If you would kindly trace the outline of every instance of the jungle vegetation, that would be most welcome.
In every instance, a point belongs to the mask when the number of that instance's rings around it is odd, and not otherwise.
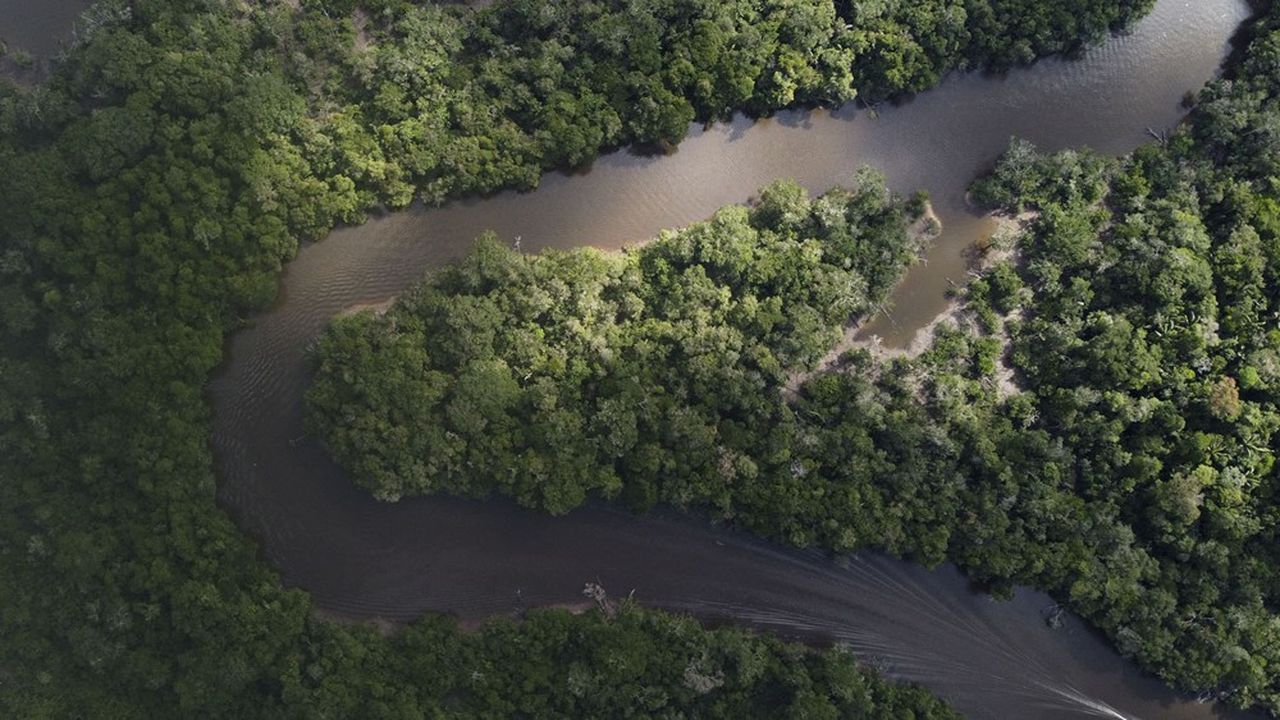
[[[964,290],[964,311],[919,357],[885,361],[859,349],[790,393],[786,379],[810,371],[845,324],[867,310],[905,266],[907,214],[872,181],[810,201],[792,184],[771,185],[752,209],[735,208],[620,257],[581,252],[524,257],[485,243],[463,263],[432,276],[387,315],[341,319],[318,348],[319,376],[311,395],[314,423],[360,480],[387,498],[408,492],[506,493],[531,506],[562,513],[592,495],[621,498],[642,509],[657,501],[693,509],[787,543],[842,551],[871,546],[926,563],[954,561],[998,595],[1021,583],[1044,589],[1106,633],[1118,649],[1177,686],[1280,713],[1280,479],[1275,462],[1280,430],[1280,28],[1280,10],[1261,16],[1247,48],[1225,78],[1201,90],[1187,125],[1121,159],[1071,151],[1047,157],[1016,140],[991,176],[973,187],[974,200],[1020,221],[1006,252]]]
[[[545,168],[581,166],[608,146],[677,143],[693,119],[714,120],[739,109],[760,115],[788,105],[882,99],[927,88],[950,68],[1002,67],[1077,48],[1140,17],[1151,0],[936,0],[908,3],[855,3],[814,0],[498,1],[486,10],[403,0],[102,0],[81,21],[76,41],[39,88],[0,87],[0,479],[0,645],[0,712],[10,717],[493,717],[518,706],[543,716],[704,714],[727,717],[950,716],[918,690],[883,684],[837,653],[820,654],[731,631],[704,633],[688,621],[634,609],[613,619],[549,612],[466,636],[445,619],[427,618],[393,638],[313,618],[306,593],[285,589],[217,504],[203,384],[220,359],[225,335],[274,296],[277,274],[301,241],[320,238],[336,223],[360,221],[368,210],[534,185]],[[760,343],[767,352],[800,352]]]
[[[528,505],[560,514],[580,505],[589,495],[618,496],[645,510],[656,502],[721,505],[727,515],[757,487],[776,487],[778,473],[792,473],[791,428],[796,418],[781,392],[791,373],[812,367],[842,335],[844,322],[880,302],[919,251],[923,233],[908,233],[907,214],[921,215],[923,198],[908,204],[887,194],[879,178],[869,176],[854,190],[835,190],[811,202],[801,187],[784,181],[765,188],[756,207],[728,206],[708,221],[662,237],[625,254],[584,250],[523,255],[488,236],[465,260],[434,274],[382,316],[367,312],[340,318],[318,345],[319,378],[308,393],[313,429],[368,488],[383,500],[441,490],[479,496],[501,491]]]

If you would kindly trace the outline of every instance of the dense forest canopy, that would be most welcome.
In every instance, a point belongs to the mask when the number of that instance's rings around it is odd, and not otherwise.
[[[779,446],[776,458],[756,454],[767,438],[784,437],[794,418],[781,393],[791,371],[812,367],[840,337],[844,323],[879,302],[918,253],[924,232],[908,232],[907,212],[919,218],[924,208],[889,196],[878,178],[868,175],[857,189],[833,191],[811,202],[793,182],[766,187],[757,206],[724,208],[710,220],[660,238],[625,255],[586,250],[525,256],[486,238],[465,261],[437,272],[382,317],[368,312],[340,319],[318,346],[319,378],[308,394],[314,428],[358,478],[383,499],[440,490],[483,496],[498,489],[533,507],[561,513],[579,505],[591,494],[622,497],[644,509],[657,502],[731,505],[731,497],[778,472],[792,472],[790,452]]]
[[[998,593],[1020,583],[1043,588],[1101,628],[1122,652],[1179,686],[1280,713],[1280,478],[1275,463],[1280,427],[1280,9],[1262,17],[1247,51],[1228,76],[1200,92],[1190,122],[1169,137],[1117,160],[1074,151],[1046,157],[1016,140],[991,177],[974,186],[974,200],[1008,214],[1018,229],[965,291],[963,311],[921,356],[887,361],[857,349],[789,394],[784,381],[808,371],[833,341],[832,324],[850,320],[875,297],[848,288],[888,287],[907,253],[901,212],[882,224],[883,207],[844,199],[884,196],[866,187],[809,202],[786,183],[769,188],[756,209],[722,211],[712,222],[664,237],[630,255],[607,259],[592,253],[525,258],[484,246],[465,263],[434,276],[382,319],[367,315],[340,321],[319,348],[320,374],[310,397],[317,425],[360,479],[385,496],[411,491],[505,492],[528,504],[560,513],[591,493],[690,506],[789,543],[842,551],[871,545],[929,563],[952,559]],[[475,446],[490,460],[456,476],[443,463]],[[882,238],[878,251],[850,250],[850,238]],[[790,242],[810,246],[812,255],[772,251]],[[561,293],[563,303],[516,302],[545,295]],[[795,328],[806,328],[806,339],[789,350]],[[502,382],[474,378],[502,367]],[[832,286],[846,302],[819,301]],[[474,415],[453,412],[459,397]]]
[[[694,711],[726,717],[947,714],[924,695],[867,678],[840,654],[819,655],[734,633],[703,634],[686,622],[635,610],[614,620],[553,614],[468,636],[430,618],[394,639],[314,620],[305,593],[284,590],[216,503],[203,384],[221,356],[225,333],[275,294],[276,275],[299,245],[374,208],[534,184],[544,168],[582,165],[607,146],[677,142],[693,119],[713,120],[739,109],[762,114],[786,105],[876,99],[927,88],[951,67],[1000,67],[1074,49],[1141,16],[1151,0],[960,0],[872,3],[819,0],[498,1],[486,10],[403,1],[103,0],[84,17],[75,45],[38,90],[0,87],[0,481],[0,622],[3,628],[0,710],[12,717],[495,716],[532,695],[552,704],[538,713],[588,717],[626,706],[646,715]],[[555,684],[553,671],[567,668],[572,685]]]

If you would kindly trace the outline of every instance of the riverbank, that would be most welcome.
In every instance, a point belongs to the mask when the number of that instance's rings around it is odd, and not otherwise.
[[[867,318],[858,318],[846,325],[841,338],[814,367],[806,371],[790,373],[783,391],[793,398],[802,385],[814,377],[823,373],[838,370],[842,359],[848,351],[867,348],[879,360],[891,359],[893,350],[883,347],[879,337],[873,336],[869,339],[862,339],[862,332],[867,324]],[[927,255],[928,249],[944,232],[944,225],[935,210],[931,201],[926,200],[920,217],[915,220],[907,230],[913,245],[922,249],[922,254]],[[920,330],[921,334],[943,320],[956,309],[954,305],[948,305],[948,309]],[[882,305],[875,312],[887,312],[886,308]],[[914,356],[908,349],[903,355]],[[901,278],[896,285],[901,285]]]
[[[915,330],[909,341],[904,344],[888,344],[876,333],[867,331],[871,319],[864,319],[847,326],[840,342],[809,372],[792,374],[785,390],[794,397],[804,383],[825,372],[840,371],[847,353],[864,349],[878,366],[899,359],[914,359],[931,349],[937,330],[944,326],[973,330],[978,328],[967,309],[963,284],[951,287],[951,296],[941,311]],[[996,228],[989,236],[978,239],[966,252],[972,259],[967,275],[975,277],[1004,262],[1018,262],[1015,239],[1037,217],[1036,213],[1029,212],[1016,216],[994,214],[985,216],[994,222]],[[1013,370],[1007,362],[1008,338],[1002,327],[993,334],[1001,343],[1002,350],[996,368],[996,387],[1002,397],[1009,397],[1019,392]],[[943,229],[930,205],[925,225],[935,225],[937,230],[927,234],[918,226],[912,229],[920,238],[936,237]],[[891,309],[883,308],[878,312],[889,313]]]
[[[395,295],[381,300],[368,301],[355,303],[339,311],[335,317],[344,317],[354,315],[363,312],[371,312],[376,315],[383,315],[394,306],[399,296]]]
[[[908,659],[909,672],[956,698],[976,717],[1034,716],[1055,701],[1042,690],[1014,686],[1027,674],[1024,663],[1008,663],[1007,628],[1015,628],[1026,643],[1014,643],[1023,657],[1047,657],[1059,670],[1056,677],[1133,715],[1178,716],[1177,701],[1135,699],[1123,662],[1108,650],[1082,664],[1070,656],[1073,635],[1039,636],[1039,607],[996,605],[981,595],[967,596],[966,584],[891,563],[844,575],[829,575],[826,561],[808,563],[805,554],[766,550],[749,562],[723,564],[740,553],[746,538],[714,535],[724,546],[708,540],[705,523],[674,527],[604,510],[579,511],[563,518],[541,519],[499,502],[483,505],[444,497],[383,508],[361,496],[318,448],[306,446],[275,454],[273,438],[301,425],[295,394],[307,385],[304,358],[296,352],[338,311],[365,298],[387,298],[420,279],[425,271],[460,256],[486,228],[507,239],[522,236],[525,251],[586,245],[614,249],[705,217],[716,207],[742,201],[775,176],[795,176],[812,190],[846,182],[860,164],[882,167],[901,193],[927,187],[946,229],[929,258],[900,289],[895,314],[903,328],[935,318],[946,305],[947,278],[961,280],[970,264],[962,250],[987,233],[983,222],[964,211],[963,190],[1006,147],[1010,134],[1026,135],[1044,148],[1083,144],[1118,153],[1146,141],[1145,128],[1176,125],[1184,91],[1212,75],[1218,60],[1217,24],[1225,41],[1234,25],[1220,6],[1163,4],[1150,24],[1078,64],[1049,61],[999,80],[961,75],[899,107],[883,108],[878,121],[854,110],[802,112],[695,129],[674,155],[654,159],[619,153],[599,159],[587,175],[545,175],[537,192],[390,215],[308,246],[284,278],[287,303],[230,340],[228,368],[213,383],[223,496],[290,584],[309,589],[321,607],[407,619],[439,609],[475,619],[510,612],[517,588],[528,605],[574,600],[584,578],[600,577],[609,587],[635,587],[642,602],[698,615],[737,618],[786,634],[806,627],[816,635],[858,637],[869,653],[877,643]],[[966,613],[982,617],[983,639],[961,646],[944,636],[949,628],[967,627]],[[879,584],[908,583],[912,596],[882,591]],[[864,637],[887,622],[903,635]],[[941,620],[932,608],[945,605],[959,613]],[[974,667],[974,675],[956,675],[946,667]],[[1143,697],[1165,697],[1155,685]]]

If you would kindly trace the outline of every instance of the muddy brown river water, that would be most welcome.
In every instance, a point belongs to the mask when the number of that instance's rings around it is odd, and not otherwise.
[[[607,506],[589,507],[558,519],[522,510],[505,501],[475,502],[435,496],[382,505],[360,491],[303,430],[303,393],[309,381],[306,348],[332,316],[353,305],[384,300],[469,248],[475,235],[490,228],[528,251],[589,245],[613,249],[705,217],[722,205],[745,201],[772,178],[793,177],[815,192],[849,180],[862,165],[879,168],[899,191],[928,190],[946,231],[895,293],[891,310],[868,328],[890,345],[903,343],[946,306],[945,291],[965,276],[964,250],[993,228],[965,208],[964,188],[992,164],[1014,134],[1048,149],[1087,146],[1106,153],[1124,153],[1181,119],[1183,94],[1213,77],[1248,9],[1242,0],[1160,0],[1155,11],[1126,37],[1114,38],[1076,62],[1053,60],[1003,76],[953,75],[938,88],[897,107],[785,113],[764,121],[741,119],[694,131],[672,156],[642,157],[623,151],[600,158],[588,173],[547,175],[536,192],[459,202],[442,209],[416,208],[341,230],[303,250],[285,270],[280,300],[229,340],[227,362],[210,384],[220,499],[290,585],[307,589],[319,609],[344,618],[408,620],[432,610],[474,619],[579,599],[584,582],[594,581],[653,606],[750,626],[805,640],[842,642],[893,677],[920,681],[973,718],[1172,718],[1251,717],[1180,695],[1140,672],[1076,618],[1051,631],[1042,618],[1052,599],[1024,588],[1008,603],[975,592],[950,565],[931,571],[872,552],[841,559],[781,547],[669,512],[640,518]],[[58,13],[83,3],[51,2],[54,14],[31,20],[41,3],[0,0],[0,35],[32,48],[66,22]]]

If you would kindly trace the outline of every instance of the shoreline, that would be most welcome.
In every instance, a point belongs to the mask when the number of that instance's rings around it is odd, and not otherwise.
[[[845,354],[864,349],[876,363],[887,363],[900,359],[913,360],[928,351],[932,346],[937,329],[948,323],[959,329],[975,329],[967,314],[967,300],[959,294],[954,294],[941,311],[913,332],[910,341],[903,345],[887,345],[878,334],[862,334],[875,316],[863,317],[847,325],[842,338],[811,371],[791,374],[783,390],[790,397],[795,397],[805,382],[821,374],[840,370]],[[984,215],[996,223],[996,227],[989,236],[969,249],[976,256],[971,263],[966,276],[970,280],[1006,260],[1019,261],[1016,239],[1039,214],[1032,212],[1025,212],[1016,216],[994,213]],[[998,392],[1005,398],[1021,392],[1016,382],[1013,369],[1005,361],[1009,347],[1009,340],[1003,329],[997,334],[1003,347],[995,376]],[[917,223],[927,219],[933,219],[935,238],[944,228],[927,204],[926,213]]]
[[[334,319],[344,317],[355,315],[364,312],[371,312],[377,316],[385,315],[394,305],[401,295],[397,294],[381,300],[365,301],[356,303],[343,308],[334,315]]]

